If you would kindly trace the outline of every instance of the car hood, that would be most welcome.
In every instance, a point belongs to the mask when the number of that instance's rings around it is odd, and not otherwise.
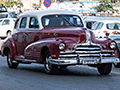
[[[42,38],[53,38],[51,37],[63,40],[64,42],[68,42],[71,43],[69,42],[81,43],[86,41],[86,35],[85,28],[77,27],[53,27],[55,28],[52,27],[50,28],[44,28],[42,31],[43,34],[44,32],[44,37]]]

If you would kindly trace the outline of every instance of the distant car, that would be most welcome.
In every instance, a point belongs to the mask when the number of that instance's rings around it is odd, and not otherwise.
[[[3,5],[0,5],[0,13],[3,12],[7,12],[7,8]]]
[[[108,33],[110,35],[115,33],[119,31],[120,29],[120,21],[114,20],[101,20],[103,21],[98,21],[92,25],[92,28],[91,28],[94,33],[96,38],[102,38],[106,37],[106,33]]]
[[[111,39],[116,41],[117,45],[117,58],[119,58],[120,60],[120,33],[117,33],[117,31],[114,35],[110,35],[109,38],[111,38]],[[114,63],[115,68],[116,67],[120,67],[120,62],[118,63]]]
[[[15,12],[2,12],[4,13],[0,13],[0,18],[16,18],[16,16]]]
[[[12,31],[13,31],[14,25],[16,19],[14,18],[2,18],[4,19],[0,19],[0,38],[7,38],[5,37],[10,36]]]
[[[92,25],[97,21],[93,20],[86,20],[85,23],[87,28],[90,29],[92,28]]]

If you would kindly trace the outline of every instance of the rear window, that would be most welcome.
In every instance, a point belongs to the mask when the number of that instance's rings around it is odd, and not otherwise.
[[[120,23],[109,23],[106,25],[107,29],[112,30],[120,30]]]

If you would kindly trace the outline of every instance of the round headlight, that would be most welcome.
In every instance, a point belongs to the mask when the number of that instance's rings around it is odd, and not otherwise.
[[[64,43],[60,43],[59,45],[59,49],[62,50],[65,48],[65,44]]]
[[[116,43],[115,42],[111,42],[110,45],[111,50],[112,49],[116,48]]]

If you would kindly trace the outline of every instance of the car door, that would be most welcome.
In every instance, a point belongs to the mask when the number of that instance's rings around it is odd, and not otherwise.
[[[10,30],[11,30],[10,24],[10,20],[8,19],[4,19],[1,26],[0,27],[0,33],[2,37],[6,37],[7,35],[7,31]]]
[[[99,24],[99,22],[97,22],[93,24],[91,30],[92,28],[92,30],[94,33],[96,38],[98,38],[98,32],[97,28]]]
[[[95,33],[98,37],[96,38],[101,38],[105,36],[105,33],[103,33],[104,30],[102,28],[104,24],[103,22],[100,22],[97,27],[96,29],[96,33]]]
[[[20,55],[24,55],[25,43],[26,43],[25,40],[26,33],[27,25],[27,17],[23,17],[19,19],[18,19],[15,24],[15,28],[13,32],[14,32],[12,36],[13,36],[15,42],[17,54]]]
[[[40,34],[39,35],[40,32],[38,19],[35,17],[29,17],[29,21],[27,30],[25,34],[27,36],[24,36],[25,40],[24,38],[24,46],[25,48],[29,45],[39,40]],[[39,57],[40,54],[39,55],[35,49],[37,47],[32,47],[30,51],[29,49],[29,53],[25,53],[25,58],[30,59],[28,60],[37,59],[34,57]],[[40,51],[38,52],[40,53]]]

